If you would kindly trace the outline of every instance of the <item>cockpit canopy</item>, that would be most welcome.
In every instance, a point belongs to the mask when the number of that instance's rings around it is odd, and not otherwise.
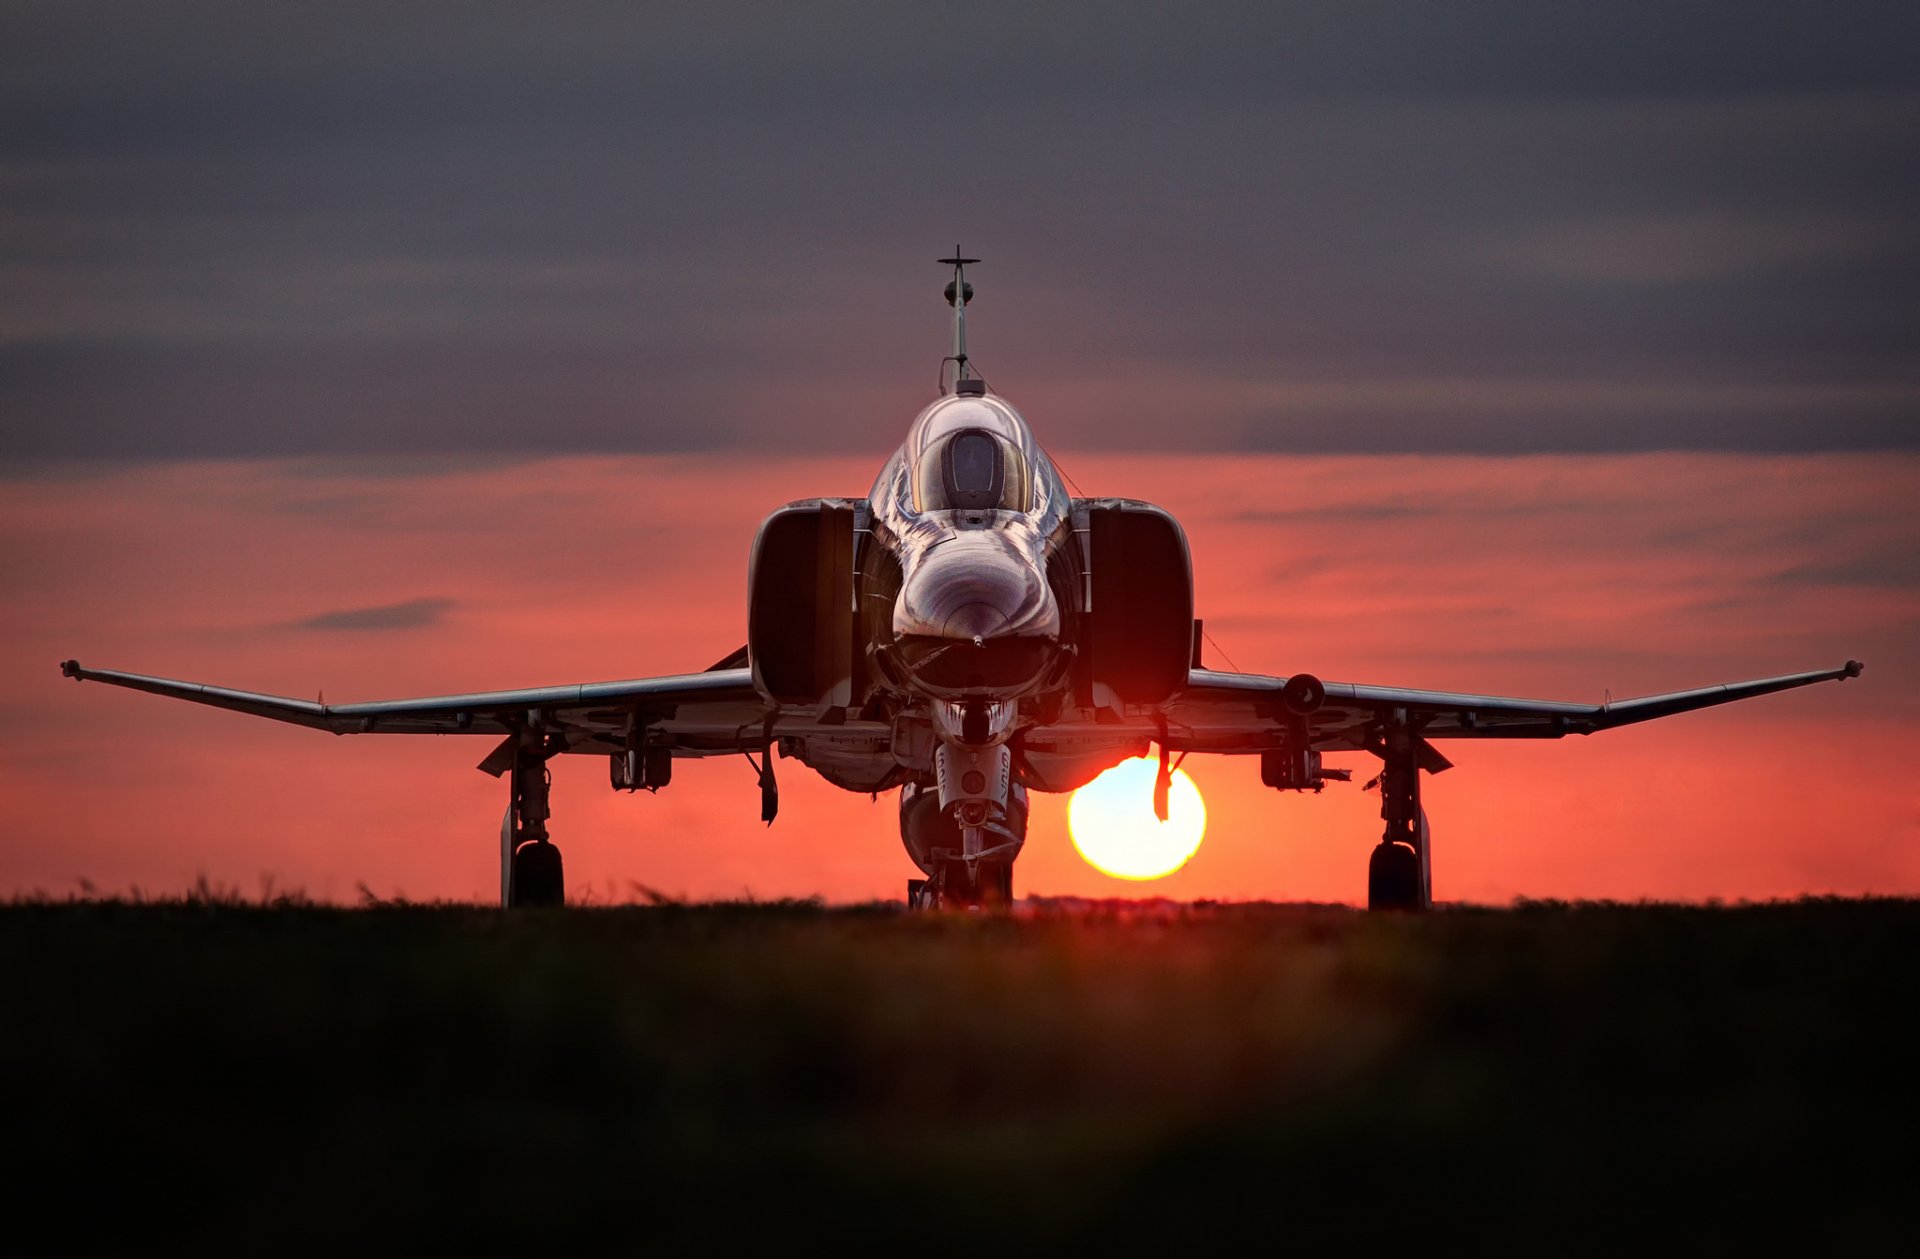
[[[944,433],[921,449],[914,465],[914,507],[919,512],[954,510],[1002,510],[1029,511],[1032,507],[1033,492],[1031,468],[1019,448],[1002,436],[982,427],[967,427]]]

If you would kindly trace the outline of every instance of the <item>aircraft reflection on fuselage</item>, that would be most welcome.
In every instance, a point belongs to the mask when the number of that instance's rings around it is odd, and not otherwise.
[[[894,657],[912,688],[932,697],[955,698],[969,694],[1018,698],[1038,689],[1054,673],[1062,651],[1062,614],[1048,576],[1052,558],[1072,541],[1070,499],[1061,478],[1017,412],[1003,400],[977,392],[962,392],[931,404],[913,423],[906,442],[883,469],[872,492],[874,540],[897,557],[904,577],[890,617]],[[961,390],[978,380],[961,380]]]

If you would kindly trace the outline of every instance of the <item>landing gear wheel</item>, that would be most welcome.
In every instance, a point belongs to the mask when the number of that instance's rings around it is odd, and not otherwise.
[[[930,907],[929,879],[908,879],[907,884],[907,906],[911,911]]]
[[[564,881],[561,855],[559,848],[547,840],[537,840],[523,844],[514,852],[510,903],[512,907],[556,907],[564,905]]]
[[[1005,908],[1013,901],[1013,867],[1010,861],[982,861],[977,864],[977,877],[969,880],[966,862],[958,860],[940,862],[933,878],[923,882],[918,903],[923,906],[962,909]],[[912,894],[912,885],[923,881],[911,880],[910,885],[910,901]]]
[[[1373,851],[1369,864],[1368,910],[1418,911],[1425,908],[1419,855],[1408,845],[1382,842]]]

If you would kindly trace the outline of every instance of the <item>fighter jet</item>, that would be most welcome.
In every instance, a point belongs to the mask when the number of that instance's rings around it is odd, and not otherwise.
[[[760,526],[749,556],[747,643],[699,674],[335,705],[64,663],[63,674],[341,734],[469,734],[498,740],[478,768],[506,780],[509,796],[500,834],[500,896],[508,907],[563,904],[563,861],[549,831],[549,761],[560,754],[606,758],[615,791],[667,788],[676,758],[744,755],[755,772],[764,822],[778,813],[777,760],[793,759],[848,792],[898,792],[900,837],[920,877],[908,880],[907,902],[920,908],[992,906],[1013,899],[1013,869],[1026,839],[1031,792],[1071,792],[1121,760],[1158,750],[1154,808],[1164,821],[1175,759],[1198,753],[1259,757],[1263,783],[1279,791],[1315,791],[1352,773],[1322,764],[1326,753],[1365,752],[1378,758],[1383,833],[1368,862],[1368,907],[1421,911],[1432,904],[1432,838],[1421,803],[1421,776],[1451,768],[1437,742],[1452,739],[1551,739],[1600,731],[1861,673],[1861,664],[1595,705],[1444,692],[1204,668],[1187,538],[1173,515],[1145,501],[1074,497],[1021,414],[974,372],[967,350],[968,259],[955,250],[945,296],[952,309],[952,352],[941,361],[940,396],[917,416],[865,499],[809,498],[774,510]]]

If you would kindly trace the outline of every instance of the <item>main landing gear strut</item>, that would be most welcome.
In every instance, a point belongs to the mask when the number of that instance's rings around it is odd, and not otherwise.
[[[516,738],[510,774],[510,800],[502,825],[502,904],[507,907],[563,906],[564,882],[561,853],[548,836],[550,777],[546,762],[558,748],[549,749],[545,738],[525,732]]]
[[[1385,728],[1374,750],[1385,764],[1379,780],[1385,824],[1382,840],[1374,849],[1369,862],[1368,909],[1373,910],[1421,911],[1432,907],[1430,832],[1420,798],[1420,774],[1424,764],[1432,770],[1448,768],[1445,758],[1419,737],[1400,713]]]

